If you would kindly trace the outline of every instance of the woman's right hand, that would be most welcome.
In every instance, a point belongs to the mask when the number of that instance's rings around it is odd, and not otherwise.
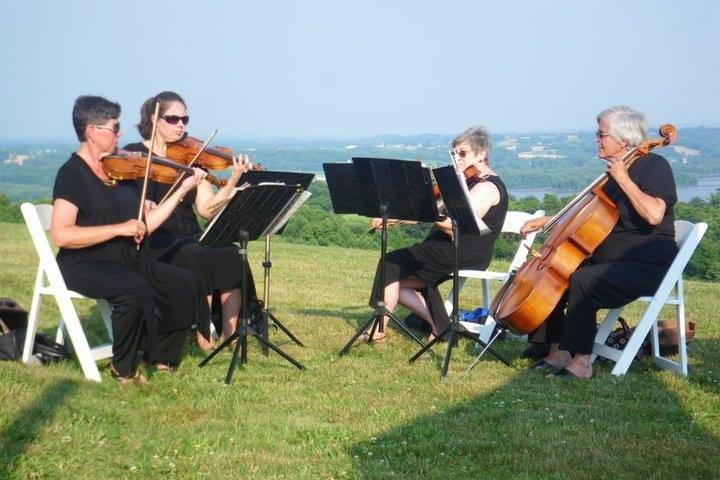
[[[540,229],[549,221],[549,217],[545,216],[531,219],[525,222],[520,229],[520,234],[522,238],[525,238],[527,234],[536,231]]]
[[[136,243],[139,244],[142,240],[146,232],[146,228],[145,223],[136,219],[131,219],[119,224],[119,228],[118,235],[125,237],[134,237]]]

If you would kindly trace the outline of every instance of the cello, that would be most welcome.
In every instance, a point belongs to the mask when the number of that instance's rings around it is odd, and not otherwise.
[[[494,318],[518,334],[526,334],[538,328],[555,308],[569,284],[569,278],[586,258],[590,256],[613,230],[619,218],[619,212],[615,204],[602,189],[610,177],[607,172],[595,180],[542,227],[541,233],[549,233],[539,252],[532,250],[532,257],[517,270],[495,296],[491,305]],[[646,140],[626,153],[621,160],[628,169],[640,157],[645,155],[655,148],[672,144],[677,136],[676,127],[665,123],[659,130],[660,137]]]

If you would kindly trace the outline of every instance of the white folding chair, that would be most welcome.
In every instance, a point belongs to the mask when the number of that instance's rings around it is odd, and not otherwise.
[[[676,239],[679,251],[654,295],[639,298],[638,300],[649,303],[624,350],[617,350],[604,344],[614,324],[625,307],[609,310],[598,329],[595,340],[592,359],[598,355],[616,362],[611,373],[615,375],[622,375],[626,373],[646,336],[651,330],[652,357],[655,364],[662,368],[684,376],[688,375],[686,340],[686,329],[682,273],[707,229],[708,225],[704,223],[693,224],[687,221],[677,220],[675,223]],[[657,320],[662,307],[667,304],[675,306],[675,310],[679,336],[678,343],[679,362],[661,356],[659,349]]]
[[[112,356],[112,343],[104,344],[91,349],[72,301],[73,298],[87,298],[82,295],[67,288],[57,263],[46,234],[50,228],[53,206],[45,204],[35,205],[28,203],[22,203],[21,210],[36,251],[39,257],[39,261],[29,315],[22,360],[27,364],[33,351],[35,334],[37,330],[41,295],[49,295],[54,297],[60,310],[61,318],[56,337],[57,343],[64,343],[63,327],[67,332],[86,378],[100,382],[101,377],[95,362]],[[112,342],[111,315],[111,307],[106,300],[96,300],[103,319],[111,342]]]
[[[484,270],[460,270],[457,282],[459,290],[464,286],[466,279],[481,279],[482,297],[482,306],[488,311],[490,304],[490,281],[497,281],[504,283],[509,277],[511,272],[519,267],[526,261],[528,253],[537,233],[533,232],[521,240],[507,272],[499,272]],[[533,218],[545,216],[544,210],[538,210],[532,214],[518,211],[508,211],[502,228],[502,233],[510,233],[519,234],[520,229],[525,222]],[[478,334],[483,342],[488,342],[496,324],[495,320],[489,317],[485,323],[481,324],[470,322],[460,322],[468,331]],[[444,303],[447,312],[451,315],[453,290],[451,290]]]

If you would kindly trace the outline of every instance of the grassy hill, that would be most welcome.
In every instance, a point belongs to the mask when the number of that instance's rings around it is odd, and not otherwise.
[[[200,478],[333,478],[338,479],[397,478],[717,478],[720,471],[720,284],[689,281],[686,286],[688,316],[699,323],[697,340],[690,344],[691,375],[687,380],[657,369],[646,359],[621,378],[610,376],[608,365],[598,364],[596,378],[588,382],[549,381],[539,373],[524,371],[528,361],[516,359],[513,370],[488,357],[470,374],[463,373],[476,351],[464,341],[453,358],[448,379],[439,381],[441,347],[412,366],[407,361],[417,347],[394,330],[385,345],[357,345],[344,359],[336,354],[368,313],[367,295],[377,257],[375,251],[274,243],[271,308],[309,347],[292,346],[278,331],[271,338],[309,368],[300,372],[276,356],[264,357],[253,343],[248,366],[238,369],[232,386],[221,384],[231,356],[223,352],[204,370],[196,366],[204,356],[189,343],[185,360],[176,374],[156,374],[146,387],[122,387],[110,379],[107,362],[101,362],[102,384],[86,382],[74,361],[41,368],[3,361],[0,371],[0,478],[74,479],[139,478],[191,479]],[[0,224],[0,297],[12,297],[28,308],[37,261],[23,224]],[[92,301],[77,302],[92,341],[103,340],[101,321]],[[41,330],[51,334],[59,314],[50,300],[42,310]],[[505,341],[497,348],[515,359],[525,346],[520,341]],[[470,285],[463,291],[462,304],[468,308],[479,301],[478,288]],[[260,279],[261,244],[252,245],[250,255],[256,278]],[[637,318],[635,309],[627,317]]]

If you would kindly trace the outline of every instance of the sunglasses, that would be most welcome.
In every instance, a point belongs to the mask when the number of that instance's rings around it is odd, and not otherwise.
[[[168,123],[168,124],[175,125],[182,121],[183,125],[187,125],[189,122],[190,117],[186,115],[185,116],[169,115],[163,115],[160,117]]]
[[[468,155],[472,152],[471,151],[467,151],[463,149],[459,150],[453,150],[455,149],[451,150],[448,152],[452,155],[456,155],[462,159],[463,159]]]
[[[112,131],[114,135],[118,135],[119,134],[121,129],[121,126],[120,121],[112,126],[99,125],[95,124],[96,128],[103,130],[107,130]]]

